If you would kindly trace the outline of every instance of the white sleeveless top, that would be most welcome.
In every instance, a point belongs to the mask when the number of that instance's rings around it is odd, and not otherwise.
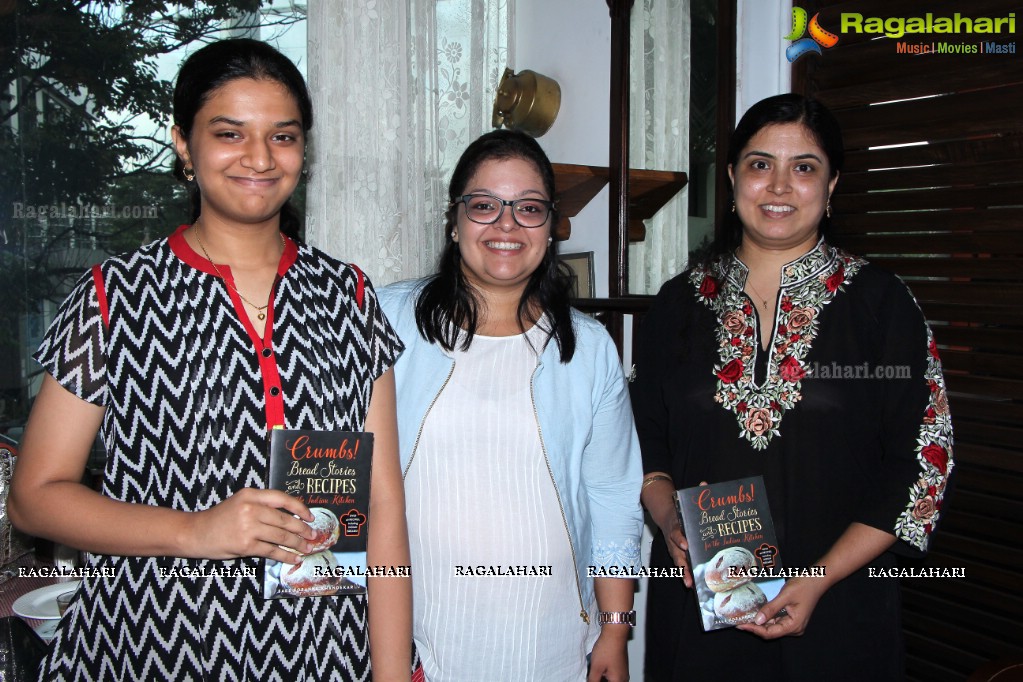
[[[585,679],[586,659],[598,632],[582,620],[573,559],[553,480],[545,460],[529,385],[546,335],[538,326],[524,334],[510,337],[475,336],[469,352],[454,351],[455,370],[428,414],[405,482],[414,590],[414,636],[428,682],[507,681],[566,682]]]

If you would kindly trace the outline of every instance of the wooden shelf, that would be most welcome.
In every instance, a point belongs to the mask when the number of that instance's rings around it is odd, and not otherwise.
[[[683,172],[629,169],[629,242],[644,241],[646,230],[643,221],[652,217],[678,193],[684,188],[688,181],[687,174]]]
[[[609,181],[608,167],[589,166],[570,164],[552,164],[555,174],[555,185],[557,189],[556,200],[558,204],[559,220],[553,230],[554,238],[561,241],[569,239],[571,232],[570,219],[576,216],[600,191]]]
[[[681,172],[629,169],[629,241],[642,241],[645,237],[645,228],[643,221],[652,217],[687,184],[687,175]],[[557,240],[567,240],[571,234],[570,219],[576,216],[600,191],[610,180],[608,167],[590,166],[570,164],[552,164],[555,172],[559,220],[552,231]]]

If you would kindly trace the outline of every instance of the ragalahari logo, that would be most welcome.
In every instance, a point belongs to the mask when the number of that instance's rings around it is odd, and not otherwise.
[[[805,9],[800,7],[792,7],[792,31],[784,37],[785,40],[794,41],[786,50],[786,56],[789,62],[794,62],[803,56],[811,52],[822,54],[821,47],[830,48],[838,43],[839,37],[821,27],[818,20],[819,14],[815,14],[808,23],[807,18],[807,13]],[[808,29],[810,37],[803,37]]]

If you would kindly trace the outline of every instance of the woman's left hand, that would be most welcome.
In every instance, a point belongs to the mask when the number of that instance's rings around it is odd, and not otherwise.
[[[754,634],[764,639],[774,639],[788,635],[799,636],[805,631],[818,601],[830,587],[866,565],[890,547],[895,541],[895,535],[854,521],[823,557],[814,565],[821,569],[822,576],[792,578],[787,581],[775,599],[771,600],[760,609],[753,623],[738,625],[737,628]]]
[[[607,624],[604,625],[591,653],[589,674],[586,682],[600,682],[604,679],[608,682],[627,682],[629,678],[627,647],[629,625]]]
[[[816,604],[828,587],[822,579],[811,577],[799,577],[789,579],[775,598],[763,606],[759,611],[754,622],[738,625],[737,629],[750,632],[764,639],[769,640],[789,635],[798,636],[803,634],[809,622]]]

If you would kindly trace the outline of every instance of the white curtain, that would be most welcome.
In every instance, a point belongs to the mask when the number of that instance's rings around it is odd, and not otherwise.
[[[630,167],[655,170],[686,171],[689,165],[690,38],[690,0],[636,0],[631,19],[630,138]],[[687,192],[683,189],[651,219],[646,222],[646,239],[629,245],[630,271],[629,294],[655,294],[665,281],[683,270],[688,255]]]
[[[307,195],[307,241],[331,254],[361,267],[377,286],[434,272],[441,246],[447,182],[455,162],[468,143],[490,128],[491,110],[499,78],[508,62],[513,0],[347,0],[310,2],[308,20],[308,70],[315,117],[310,154],[311,175]]]

